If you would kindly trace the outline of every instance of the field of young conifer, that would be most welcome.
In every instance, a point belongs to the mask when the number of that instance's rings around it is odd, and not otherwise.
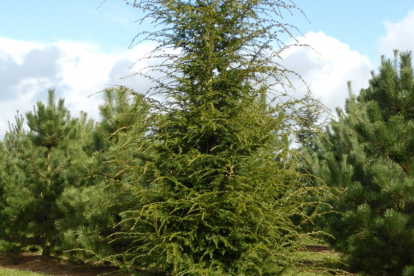
[[[137,74],[152,81],[154,85],[148,93],[140,93],[124,86],[109,86],[101,91],[103,102],[99,107],[99,119],[91,120],[86,113],[72,114],[62,98],[57,100],[55,90],[49,89],[47,101],[34,103],[33,111],[17,115],[0,143],[0,267],[0,275],[65,275],[92,276],[110,272],[114,275],[228,276],[285,275],[348,275],[352,273],[385,276],[414,276],[414,90],[414,72],[411,52],[394,52],[394,59],[382,58],[378,72],[373,72],[369,84],[355,96],[349,83],[349,95],[344,110],[338,109],[337,116],[322,125],[321,118],[325,108],[310,94],[299,100],[286,93],[293,88],[290,78],[298,74],[282,66],[278,58],[293,47],[303,47],[294,42],[296,29],[283,15],[303,11],[291,1],[249,0],[142,0],[127,2],[130,7],[138,9],[144,22],[157,25],[155,30],[138,34],[135,40],[157,44],[147,57],[153,63]],[[281,35],[294,39],[292,44],[286,44]],[[318,243],[308,243],[318,238]]]

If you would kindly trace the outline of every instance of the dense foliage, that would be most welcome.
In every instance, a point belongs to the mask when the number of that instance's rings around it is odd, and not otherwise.
[[[167,99],[159,104],[123,87],[104,91],[105,101],[100,110],[102,119],[97,126],[84,117],[72,119],[60,100],[56,106],[51,91],[48,106],[38,103],[38,109],[26,115],[30,131],[23,131],[21,118],[16,122],[17,128],[6,135],[4,157],[3,201],[2,216],[8,216],[4,223],[4,238],[17,248],[33,245],[40,246],[45,255],[75,246],[82,249],[69,252],[107,260],[131,270],[141,266],[175,275],[279,275],[296,262],[294,253],[300,248],[298,223],[303,213],[303,197],[312,187],[302,187],[302,177],[288,142],[291,119],[286,111],[293,106],[294,102],[267,104],[266,97],[271,98],[272,87],[290,85],[285,75],[289,72],[274,61],[283,49],[272,47],[281,41],[279,34],[290,33],[290,25],[282,22],[282,11],[290,12],[298,8],[282,1],[135,1],[133,5],[143,10],[163,27],[145,37],[159,43],[152,56],[165,59],[161,65],[152,67],[148,71],[162,73],[163,77],[146,76],[157,82],[154,91]]]
[[[84,157],[81,140],[77,128],[78,121],[71,118],[68,111],[65,107],[62,99],[56,104],[54,98],[54,91],[50,90],[47,105],[39,101],[33,111],[26,114],[27,122],[30,132],[23,129],[23,117],[16,116],[16,122],[6,134],[3,144],[3,170],[4,176],[1,180],[2,192],[2,203],[3,207],[0,211],[3,217],[0,235],[2,239],[9,242],[10,250],[18,251],[27,246],[41,246],[44,255],[49,255],[51,250],[58,244],[58,232],[55,226],[55,221],[60,219],[63,215],[57,205],[57,200],[67,186],[79,187],[83,184],[82,180],[83,172],[80,165]]]
[[[55,101],[54,91],[50,89],[47,103],[38,102],[35,108],[24,117],[19,114],[0,144],[0,234],[1,250],[11,253],[40,249],[44,255],[54,254],[115,264],[132,273],[141,268],[159,275],[281,275],[297,264],[305,231],[316,233],[322,228],[328,233],[327,239],[335,249],[341,252],[351,269],[370,275],[414,275],[414,192],[412,188],[414,179],[414,77],[411,53],[402,53],[394,62],[383,59],[378,76],[373,74],[369,88],[362,89],[358,98],[351,93],[344,112],[338,109],[338,116],[325,130],[321,130],[323,107],[309,95],[301,101],[282,101],[290,84],[287,76],[294,74],[276,62],[285,46],[282,41],[296,28],[283,21],[283,14],[300,10],[292,2],[259,0],[140,0],[127,3],[144,12],[143,22],[148,19],[157,24],[154,31],[140,33],[136,40],[157,42],[156,48],[147,57],[161,60],[138,74],[155,82],[152,91],[158,96],[139,94],[126,87],[111,87],[103,91],[104,102],[100,107],[100,121],[88,120],[85,113],[74,119],[64,105],[64,100]],[[301,147],[298,151],[289,142],[294,138]],[[331,188],[331,193],[325,193],[325,184]],[[321,217],[314,225],[313,215]]]
[[[150,135],[154,141],[152,147],[157,154],[142,167],[137,167],[144,177],[136,184],[136,206],[122,213],[121,230],[113,235],[114,241],[127,240],[129,245],[123,257],[131,268],[142,265],[175,275],[280,275],[295,263],[294,253],[299,247],[299,229],[290,219],[295,215],[302,216],[303,196],[312,187],[302,188],[296,163],[287,141],[290,134],[287,124],[290,118],[284,113],[293,103],[279,103],[272,106],[262,99],[266,96],[271,96],[272,84],[282,86],[286,84],[286,70],[273,60],[283,49],[273,49],[272,44],[279,41],[279,32],[288,32],[289,25],[278,21],[283,10],[289,11],[296,9],[295,5],[288,5],[282,1],[160,1],[136,1],[132,4],[146,12],[146,16],[166,27],[149,34],[144,40],[154,40],[159,43],[152,56],[165,59],[163,64],[150,68],[163,74],[162,78],[146,75],[158,83],[154,91],[167,97],[161,109],[155,112]]]
[[[378,75],[373,75],[368,89],[362,89],[358,98],[351,94],[346,104],[346,114],[338,109],[338,121],[334,120],[322,137],[317,149],[310,149],[308,158],[310,170],[318,176],[316,183],[323,181],[332,188],[335,196],[329,200],[337,213],[333,213],[325,218],[324,225],[333,237],[330,241],[335,248],[343,253],[346,261],[354,269],[372,275],[413,275],[414,253],[414,211],[413,167],[414,135],[414,79],[411,53],[402,53],[399,57],[399,62],[383,59]]]
[[[96,260],[106,262],[113,262],[112,256],[126,250],[123,242],[110,242],[109,236],[120,229],[115,226],[120,222],[120,213],[134,205],[136,200],[133,186],[140,185],[142,176],[137,169],[143,164],[143,160],[150,158],[152,154],[148,147],[148,143],[144,133],[148,130],[148,115],[150,106],[149,101],[142,96],[125,87],[114,87],[104,90],[104,102],[100,107],[101,122],[89,133],[88,149],[92,151],[88,158],[84,160],[85,168],[87,172],[89,185],[80,188],[72,187],[67,187],[58,202],[59,206],[65,214],[64,218],[57,221],[56,223],[63,236],[65,250],[77,249],[69,252],[75,257],[80,258],[92,257]]]

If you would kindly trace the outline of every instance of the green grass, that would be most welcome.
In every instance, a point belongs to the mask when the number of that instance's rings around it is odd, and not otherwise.
[[[352,275],[342,270],[344,266],[340,259],[340,254],[332,251],[325,251],[319,252],[305,251],[297,252],[296,256],[304,265],[297,268],[289,270],[286,274],[288,276],[316,276],[327,275]],[[306,238],[301,241],[304,245],[326,246],[327,244],[320,240],[310,239]]]
[[[331,263],[338,262],[340,261],[340,257],[338,253],[332,252],[298,252],[297,255],[300,259],[307,261],[320,262],[324,262]]]
[[[29,271],[25,271],[10,269],[0,268],[0,276],[48,276],[44,274],[40,274]]]

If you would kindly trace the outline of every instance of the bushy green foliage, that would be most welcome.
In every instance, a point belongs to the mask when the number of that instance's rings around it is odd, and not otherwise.
[[[1,238],[9,242],[11,250],[18,250],[30,245],[41,246],[44,255],[49,255],[52,249],[56,249],[58,242],[58,233],[55,227],[55,221],[63,215],[57,204],[57,200],[66,187],[80,185],[82,173],[78,168],[83,156],[82,154],[81,141],[77,141],[76,120],[71,119],[62,99],[56,104],[54,98],[54,91],[50,90],[47,105],[39,101],[33,111],[26,114],[29,131],[23,130],[23,117],[16,117],[16,124],[5,136],[3,153],[4,176],[2,180],[2,201],[3,207],[1,211],[3,218],[2,225]]]
[[[295,151],[289,148],[289,139],[293,134],[290,127],[293,119],[287,111],[295,109],[296,101],[279,102],[273,97],[276,90],[290,86],[287,76],[290,72],[277,63],[277,58],[286,47],[279,36],[290,35],[291,25],[282,21],[282,12],[300,11],[293,3],[281,1],[254,0],[189,0],[143,0],[129,3],[141,9],[162,28],[150,33],[143,32],[144,39],[157,42],[157,48],[149,55],[164,61],[148,68],[146,77],[156,82],[153,90],[166,99],[161,104],[122,86],[104,90],[105,103],[100,107],[102,121],[96,125],[82,113],[80,118],[72,120],[61,99],[56,105],[53,91],[49,92],[49,104],[37,103],[37,109],[26,115],[30,131],[23,131],[23,118],[16,119],[16,127],[7,134],[0,160],[5,178],[1,180],[2,201],[0,214],[4,219],[1,237],[18,249],[30,245],[41,246],[45,255],[70,249],[70,254],[111,262],[132,271],[145,266],[148,270],[175,275],[282,275],[297,263],[301,232],[300,225],[306,206],[313,205],[303,199],[317,190],[302,180],[307,176],[300,171]],[[158,79],[152,72],[163,75]]]
[[[82,187],[69,187],[63,192],[62,197],[58,200],[58,204],[64,214],[62,218],[56,222],[58,228],[62,233],[65,248],[71,256],[84,259],[91,258],[100,261],[114,262],[110,257],[124,251],[126,246],[123,242],[113,242],[109,244],[109,236],[120,229],[116,226],[120,221],[119,213],[130,208],[137,199],[132,187],[141,182],[138,168],[143,164],[143,160],[150,157],[150,151],[146,151],[149,146],[145,134],[148,130],[148,117],[150,105],[147,99],[125,87],[115,87],[104,90],[104,102],[100,107],[101,122],[93,129],[88,145],[89,150],[92,154],[84,160],[87,171],[89,185]]]
[[[338,121],[333,120],[330,127],[323,135],[316,151],[311,151],[308,156],[308,168],[319,177],[316,181],[322,180],[333,189],[334,197],[329,200],[337,213],[333,213],[326,218],[327,231],[334,236],[330,241],[336,249],[343,253],[346,260],[353,269],[372,275],[412,275],[412,266],[414,262],[414,234],[412,230],[414,226],[413,152],[414,148],[414,81],[411,53],[402,53],[399,57],[400,62],[387,60],[383,59],[378,75],[374,75],[370,81],[370,88],[362,89],[357,99],[352,93],[346,104],[346,114],[338,109]]]
[[[149,34],[146,40],[154,40],[159,43],[152,55],[166,60],[161,64],[150,69],[163,73],[164,77],[159,79],[146,75],[158,83],[154,92],[163,94],[168,100],[155,113],[150,135],[154,141],[155,157],[137,169],[142,176],[135,186],[136,205],[122,213],[121,230],[113,235],[114,241],[128,241],[128,249],[123,255],[125,267],[143,266],[178,275],[280,275],[296,261],[293,253],[300,246],[297,240],[300,232],[290,219],[301,212],[303,196],[308,189],[301,187],[295,161],[288,145],[289,130],[287,123],[289,119],[284,111],[293,103],[270,105],[261,99],[266,94],[270,97],[272,84],[285,85],[286,70],[273,60],[280,51],[272,48],[272,42],[280,42],[277,32],[289,32],[289,25],[275,20],[281,18],[280,12],[285,9],[289,12],[296,9],[295,4],[289,5],[282,1],[135,1],[133,5],[146,11],[148,17],[167,27]]]
[[[271,132],[263,133],[283,123],[279,119],[263,116],[247,109],[232,121],[234,127],[241,127],[246,131],[241,135],[234,137],[234,144],[229,143],[225,147],[213,149],[212,152],[202,152],[198,149],[181,147],[181,141],[177,138],[178,146],[170,137],[168,145],[162,145],[160,159],[156,161],[157,175],[149,189],[143,189],[139,195],[142,199],[136,210],[124,213],[124,223],[132,228],[124,233],[119,233],[117,237],[131,240],[129,253],[134,260],[134,265],[143,264],[176,274],[207,275],[279,275],[294,262],[292,252],[298,249],[297,239],[299,235],[290,218],[297,213],[302,194],[296,179],[297,175],[293,165],[288,161],[287,150]],[[170,135],[184,136],[189,132],[185,132],[169,131]],[[245,129],[246,123],[251,128]]]

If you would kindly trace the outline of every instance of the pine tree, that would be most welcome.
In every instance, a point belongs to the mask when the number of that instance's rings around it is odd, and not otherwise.
[[[80,179],[79,172],[75,168],[82,155],[81,141],[77,140],[75,129],[75,123],[64,106],[64,100],[60,99],[56,105],[53,90],[49,90],[48,104],[38,102],[33,111],[26,114],[29,131],[24,131],[22,118],[16,117],[16,125],[6,136],[4,143],[6,148],[4,154],[9,155],[5,163],[7,170],[7,177],[3,180],[4,184],[3,202],[5,206],[1,213],[7,218],[1,238],[13,245],[13,249],[20,250],[28,246],[40,246],[45,256],[49,256],[52,250],[57,250],[59,236],[55,226],[56,220],[62,217],[62,213],[56,202],[66,187],[79,185],[78,180]]]
[[[394,62],[383,59],[378,75],[373,75],[368,89],[362,89],[358,98],[351,94],[346,104],[346,114],[338,109],[338,121],[333,121],[320,140],[317,150],[308,155],[308,168],[314,173],[322,180],[333,189],[334,198],[328,199],[335,211],[325,219],[327,230],[335,238],[330,241],[336,249],[343,253],[345,259],[353,269],[372,275],[413,275],[414,255],[414,235],[412,230],[414,226],[413,152],[414,148],[414,79],[411,53],[401,53],[397,63],[397,53]]]
[[[13,205],[16,200],[16,197],[10,199],[8,196],[9,191],[16,192],[10,189],[10,183],[21,183],[24,179],[24,173],[19,168],[20,154],[27,138],[27,133],[24,128],[24,118],[18,112],[15,118],[15,124],[9,124],[9,130],[5,135],[3,142],[2,140],[1,157],[1,170],[2,176],[0,179],[0,188],[1,192],[0,205],[0,216],[1,220],[0,235],[0,239],[7,243],[3,243],[2,250],[4,251],[16,253],[20,250],[20,245],[17,240],[11,239],[7,239],[14,233],[11,231],[12,223],[12,218],[9,210],[14,211],[14,208],[10,209],[10,205]]]
[[[298,229],[289,218],[300,213],[302,192],[294,159],[287,143],[289,135],[285,110],[291,103],[272,106],[261,99],[273,91],[267,80],[276,80],[277,85],[284,85],[287,71],[273,60],[281,52],[272,48],[272,43],[282,42],[277,35],[282,32],[289,32],[290,25],[276,20],[284,9],[291,11],[297,9],[295,5],[279,1],[151,1],[134,1],[133,5],[147,12],[147,17],[167,27],[149,34],[147,39],[160,43],[152,55],[167,60],[161,65],[150,69],[164,73],[164,78],[156,79],[155,92],[164,94],[168,100],[156,114],[150,135],[154,138],[157,155],[138,170],[143,176],[135,186],[137,201],[134,207],[122,213],[122,230],[114,235],[114,240],[127,240],[128,249],[123,256],[127,267],[144,266],[177,275],[280,275],[294,263],[294,252],[298,247]],[[170,55],[165,49],[176,49]]]
[[[113,262],[111,256],[122,252],[126,247],[124,242],[110,242],[109,236],[120,229],[116,226],[120,221],[119,212],[130,209],[136,200],[132,186],[136,184],[141,176],[138,169],[151,155],[146,137],[148,129],[148,117],[150,104],[146,98],[125,87],[120,86],[103,90],[104,102],[100,107],[101,122],[93,129],[92,134],[88,131],[84,132],[91,138],[87,152],[93,153],[87,157],[87,173],[90,184],[81,188],[75,187],[68,187],[64,192],[58,203],[65,214],[63,218],[57,221],[57,227],[63,233],[65,244],[65,249],[70,250],[71,256],[83,259],[91,258],[103,262]]]

